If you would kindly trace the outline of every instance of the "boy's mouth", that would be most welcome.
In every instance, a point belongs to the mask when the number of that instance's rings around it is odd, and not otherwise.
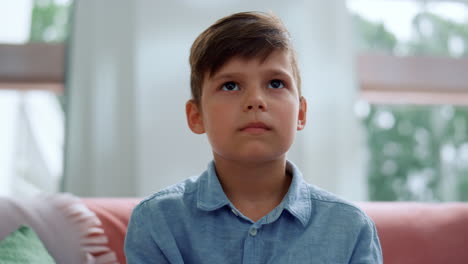
[[[249,123],[240,129],[240,131],[245,132],[256,134],[258,134],[271,130],[271,128],[265,124],[261,122],[253,122]]]

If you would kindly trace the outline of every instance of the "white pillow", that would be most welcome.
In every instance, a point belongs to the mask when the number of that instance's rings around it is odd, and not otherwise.
[[[79,198],[69,194],[62,194],[48,195],[43,194],[30,198],[22,198],[0,197],[0,240],[2,240],[7,236],[22,225],[30,226],[38,235],[41,240],[57,263],[75,264],[80,264],[117,263],[116,254],[107,246],[108,240],[97,216],[85,206]]]

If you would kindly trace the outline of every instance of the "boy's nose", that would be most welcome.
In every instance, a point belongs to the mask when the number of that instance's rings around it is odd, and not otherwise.
[[[251,110],[255,108],[257,108],[260,110],[263,110],[264,108],[263,104],[258,104],[257,107],[256,107],[253,105],[249,105],[247,106],[247,110]]]
[[[263,97],[259,94],[255,93],[256,94],[252,94],[246,98],[246,101],[244,107],[244,111],[265,111],[267,110],[267,106],[265,101]]]

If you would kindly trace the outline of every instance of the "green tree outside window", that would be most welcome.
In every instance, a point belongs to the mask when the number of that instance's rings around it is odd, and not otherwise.
[[[370,153],[368,172],[369,195],[370,200],[390,201],[401,200],[426,201],[448,201],[453,200],[468,201],[468,107],[446,105],[432,106],[398,105],[370,105],[370,112],[362,120],[367,132],[367,140]],[[361,50],[377,51],[389,54],[397,53],[397,48],[406,50],[409,54],[416,55],[446,56],[459,57],[468,55],[468,30],[468,23],[458,23],[427,12],[423,12],[414,17],[412,24],[415,33],[411,41],[407,43],[400,43],[392,32],[387,30],[383,24],[368,21],[357,15],[353,16],[356,33],[359,39],[357,43]]]

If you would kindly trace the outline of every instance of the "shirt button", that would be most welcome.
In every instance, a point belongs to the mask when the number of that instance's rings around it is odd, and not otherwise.
[[[256,228],[252,228],[249,230],[249,234],[252,236],[256,236],[257,234],[257,229]]]

